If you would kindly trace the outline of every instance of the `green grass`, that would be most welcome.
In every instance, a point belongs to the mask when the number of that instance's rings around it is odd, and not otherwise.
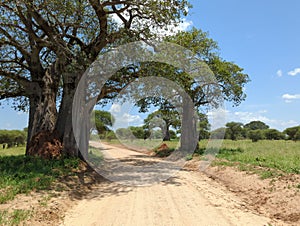
[[[286,141],[276,141],[262,140],[257,142],[253,142],[249,140],[237,141],[224,140],[223,144],[217,157],[220,159],[225,159],[231,162],[238,162],[240,163],[269,168],[282,171],[286,173],[291,173],[300,174],[300,142]],[[271,171],[266,174],[272,174]]]
[[[14,147],[6,149],[4,149],[0,148],[0,156],[4,156],[19,155],[24,155],[25,153],[25,147],[23,146],[19,147]],[[1,145],[0,145],[1,148],[3,146]]]
[[[0,225],[20,225],[21,222],[26,220],[31,216],[31,212],[27,210],[26,210],[17,209],[12,211],[4,210],[0,211]]]
[[[300,142],[278,140],[280,141],[272,140],[262,140],[257,142],[253,142],[250,140],[240,140],[238,141],[224,140],[218,152],[216,161],[213,164],[233,166],[238,166],[239,169],[245,171],[250,171],[259,174],[263,178],[275,177],[281,173],[291,173],[300,174]],[[200,155],[207,154],[211,151],[213,153],[217,151],[213,150],[206,150],[208,140],[203,140],[199,142],[199,149],[194,154]],[[166,143],[170,149],[175,148],[179,145],[179,141],[167,141],[163,143]]]
[[[17,194],[28,193],[33,190],[46,190],[50,189],[52,183],[59,178],[66,175],[73,174],[72,170],[78,167],[80,160],[76,159],[69,159],[67,158],[59,160],[45,160],[36,157],[24,156],[24,147],[22,148],[14,148],[5,150],[5,152],[1,152],[0,157],[0,170],[1,174],[0,181],[0,204],[6,203],[8,201],[14,199]]]

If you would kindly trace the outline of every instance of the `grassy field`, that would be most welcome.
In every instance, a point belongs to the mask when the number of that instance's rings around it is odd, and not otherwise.
[[[19,147],[15,147],[7,149],[0,149],[0,157],[3,156],[13,156],[24,155],[25,153],[25,147],[23,146]],[[2,146],[1,144],[0,146]]]
[[[253,142],[249,140],[239,141],[234,141],[224,140],[222,147],[217,157],[220,159],[224,159],[232,163],[241,163],[240,168],[243,170],[247,170],[247,166],[250,165],[264,167],[281,171],[287,173],[291,173],[300,174],[300,142],[288,141],[282,141],[284,140],[276,141],[262,140],[257,142]],[[228,162],[220,160],[218,164],[228,164]],[[276,172],[269,171],[270,176],[272,176],[271,174]],[[266,178],[269,175],[265,175]]]

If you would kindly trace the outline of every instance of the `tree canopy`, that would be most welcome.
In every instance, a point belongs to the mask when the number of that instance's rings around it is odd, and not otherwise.
[[[252,130],[262,130],[267,129],[270,127],[263,122],[259,121],[252,121],[244,125],[244,128]]]
[[[157,30],[178,24],[182,15],[187,15],[188,0],[172,0],[164,1],[148,0],[144,1],[134,0],[129,1],[107,0],[100,1],[94,0],[66,0],[62,1],[54,0],[45,1],[17,0],[3,0],[0,4],[0,50],[1,54],[0,65],[0,99],[14,98],[16,107],[20,109],[29,108],[28,143],[34,135],[42,131],[57,132],[61,141],[64,145],[64,153],[71,155],[79,155],[72,129],[70,110],[76,87],[83,73],[93,61],[97,59],[98,55],[107,51],[112,47],[120,44],[136,40],[144,40],[155,38]],[[102,97],[111,92],[108,86],[103,92]]]
[[[243,124],[238,122],[228,122],[226,125],[226,132],[232,141],[233,140],[237,140],[238,136],[240,136],[243,130],[242,125],[243,127]]]
[[[167,109],[163,110],[161,109],[156,111],[155,111],[147,116],[148,117],[144,120],[145,126],[150,132],[153,128],[157,127],[161,128],[163,135],[164,133],[163,140],[168,142],[171,138],[170,131],[170,126],[171,126],[176,129],[177,127],[178,129],[181,123],[180,116],[177,111],[171,110],[172,109]]]
[[[111,128],[115,120],[113,116],[110,112],[106,111],[99,110],[95,110],[93,111],[94,117],[92,117],[92,125],[96,126],[93,129],[93,127],[90,129],[95,130],[99,133],[97,134],[103,134],[108,131],[110,131],[110,126]]]
[[[285,129],[283,132],[284,133],[288,136],[288,139],[296,141],[296,140],[300,140],[300,126],[296,126],[294,127],[290,127]]]

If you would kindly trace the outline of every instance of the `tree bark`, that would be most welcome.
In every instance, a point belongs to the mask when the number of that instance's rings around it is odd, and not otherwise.
[[[166,125],[166,127],[164,131],[164,136],[163,141],[170,141],[170,136],[169,125]]]
[[[30,154],[28,151],[31,147],[30,146],[31,141],[34,136],[43,131],[46,131],[53,134],[57,117],[56,101],[56,97],[58,88],[58,79],[53,77],[50,71],[46,71],[44,76],[39,82],[38,80],[33,84],[35,85],[29,88],[33,89],[30,91],[32,94],[29,99],[30,103],[29,114],[29,120],[27,141],[26,150],[26,155],[35,155],[38,150],[31,150]]]
[[[77,76],[68,74],[69,75],[64,75],[63,82],[64,82],[63,87],[63,93],[61,103],[59,110],[57,121],[55,127],[55,129],[58,133],[59,137],[63,144],[63,154],[76,157],[80,156],[79,150],[74,136],[72,122],[72,108],[74,96],[75,95],[77,82],[76,81],[76,77]]]
[[[190,98],[188,97],[183,97],[183,108],[182,118],[181,139],[181,143],[180,150],[184,153],[193,153],[195,150],[197,146],[198,141],[197,136],[196,126],[197,120],[194,109],[194,105]]]
[[[83,89],[82,92],[85,92],[86,87],[77,87],[81,74],[77,73],[65,75],[64,80],[63,93],[61,105],[59,111],[57,122],[55,127],[63,144],[63,154],[74,157],[78,157],[84,160],[87,157],[89,140],[90,122],[90,115],[91,109],[86,105],[85,100],[86,96],[82,96],[83,100],[81,102],[74,105],[73,102],[76,91],[76,89]],[[80,125],[80,129],[76,128],[76,131],[73,130],[73,118],[75,118],[77,125]],[[73,107],[78,108],[78,115],[72,115]],[[75,135],[78,138],[76,143]]]

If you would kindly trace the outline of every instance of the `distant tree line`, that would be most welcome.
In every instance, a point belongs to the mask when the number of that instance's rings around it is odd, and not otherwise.
[[[138,127],[134,126],[131,126],[127,128],[118,128],[116,131],[116,135],[121,139],[145,139],[143,140],[150,139],[165,139],[165,133],[164,135],[161,129],[153,129],[149,130],[147,127],[143,126]],[[168,140],[175,139],[177,139],[177,136],[175,131],[173,130],[169,130],[168,133]]]
[[[24,145],[26,140],[26,129],[22,130],[24,131],[18,130],[0,130],[0,144],[2,144],[2,148],[11,148],[9,147]]]
[[[259,121],[252,121],[244,125],[239,122],[230,122],[225,125],[226,127],[219,128],[215,130],[211,131],[211,138],[220,139],[224,138],[233,140],[250,139],[254,142],[261,140],[291,140],[295,141],[300,140],[300,126],[298,126],[287,128],[282,132],[278,130],[271,128],[263,122]]]
[[[118,128],[115,132],[111,130],[111,128],[115,120],[113,116],[109,112],[96,110],[94,112],[94,117],[92,121],[93,127],[91,128],[91,132],[96,130],[101,139],[105,139],[110,140],[119,138],[122,139],[157,139],[170,140],[179,139],[181,132],[180,118],[177,112],[173,111],[167,112],[169,111],[158,110],[148,115],[148,116],[144,121],[144,125],[140,126],[131,126],[127,128]],[[261,121],[252,121],[246,124],[238,122],[229,122],[223,127],[210,131],[210,125],[206,115],[201,113],[198,113],[199,122],[197,127],[199,132],[199,140],[212,138],[213,139],[228,139],[235,140],[250,139],[254,142],[261,140],[291,140],[295,141],[300,140],[300,126],[298,126],[287,128],[282,132],[276,129],[271,128],[265,123]],[[10,140],[18,139],[16,133],[14,137]]]
[[[119,128],[114,132],[112,130],[112,126],[115,121],[114,117],[112,116],[110,112],[98,110],[93,110],[93,116],[91,119],[91,135],[96,131],[101,140],[102,139],[110,140],[119,138],[120,139],[163,139],[164,141],[168,141],[178,139],[181,133],[181,123],[179,114],[175,111],[158,110],[151,113],[144,121],[144,125],[140,126],[130,126],[126,128]],[[201,113],[198,113],[199,122],[197,127],[199,132],[199,140],[208,139],[210,135],[209,131],[210,129],[210,125],[206,115]]]

